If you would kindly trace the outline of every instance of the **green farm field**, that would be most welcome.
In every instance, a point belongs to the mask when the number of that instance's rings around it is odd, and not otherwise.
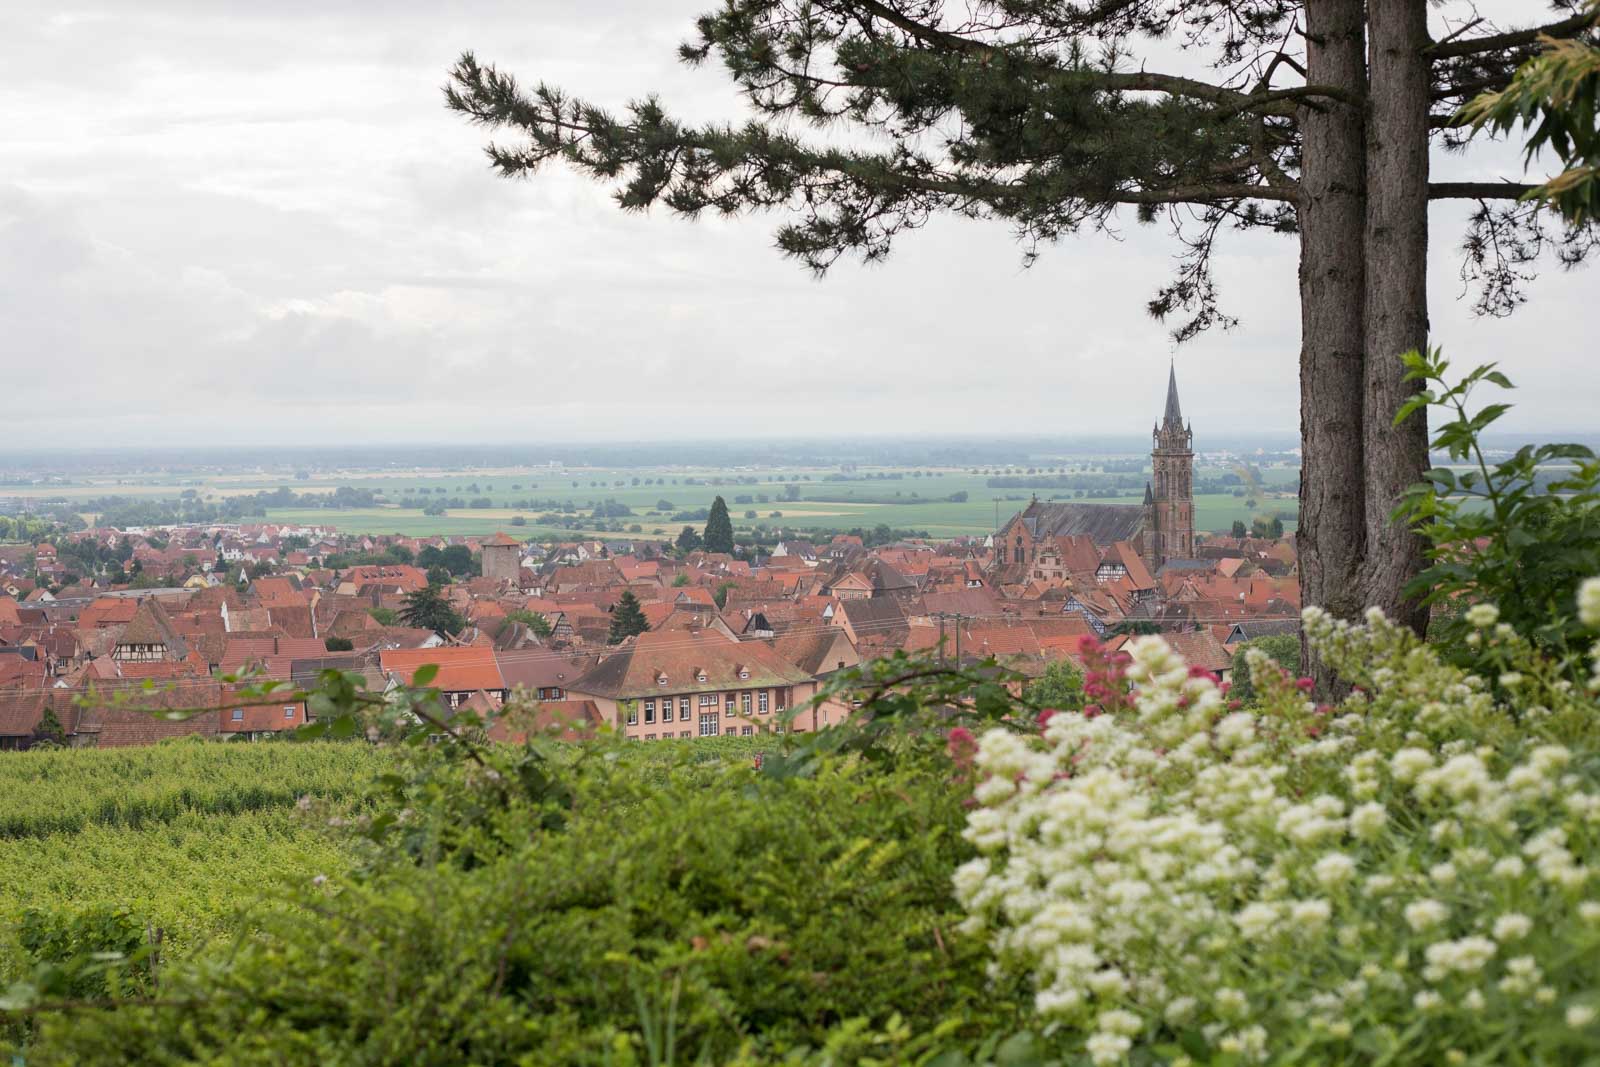
[[[171,499],[186,491],[215,504],[228,497],[286,488],[304,496],[330,494],[339,486],[373,490],[386,502],[376,507],[322,508],[301,505],[266,508],[267,521],[332,527],[346,533],[407,535],[484,534],[511,528],[513,517],[526,520],[513,531],[524,539],[608,532],[672,536],[685,524],[674,513],[706,509],[718,494],[726,498],[736,527],[803,532],[875,527],[923,530],[936,537],[989,533],[1036,494],[1042,499],[1137,505],[1142,499],[1144,475],[1122,472],[1120,478],[1138,481],[1110,495],[1063,488],[990,488],[988,470],[924,468],[873,468],[841,474],[835,469],[677,469],[534,468],[401,473],[340,471],[298,480],[249,475],[139,481],[91,478],[66,486],[32,486],[6,492],[41,499],[85,502],[101,496]],[[1256,504],[1229,491],[1196,495],[1196,528],[1226,531],[1234,521],[1279,515],[1293,529],[1295,467],[1262,469]],[[476,503],[477,507],[449,507],[444,515],[424,515],[420,506],[399,507],[399,500],[419,501],[433,496]],[[1098,474],[1101,463],[1132,457],[1088,457],[1037,473]],[[588,519],[596,506],[611,500],[633,512],[613,518],[605,531]],[[1200,467],[1196,479],[1219,478],[1232,468]],[[560,514],[571,524],[540,523],[540,516]],[[1027,477],[1026,469],[994,469],[994,473]],[[791,485],[799,488],[800,500],[782,499]]]

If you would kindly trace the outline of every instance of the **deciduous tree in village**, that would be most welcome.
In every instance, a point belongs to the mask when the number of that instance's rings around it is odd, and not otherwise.
[[[686,554],[697,550],[702,547],[702,539],[699,533],[690,526],[684,526],[676,539],[676,546],[680,552]]]
[[[1184,250],[1177,275],[1149,303],[1181,341],[1228,319],[1210,271],[1215,237],[1226,229],[1265,228],[1297,239],[1302,319],[1300,370],[1303,453],[1299,547],[1304,600],[1349,618],[1373,604],[1416,627],[1424,615],[1402,590],[1423,564],[1418,536],[1390,518],[1397,498],[1429,465],[1425,425],[1392,421],[1413,390],[1398,356],[1427,346],[1426,270],[1431,200],[1471,204],[1463,272],[1484,314],[1509,313],[1541,252],[1575,263],[1594,247],[1594,230],[1567,227],[1514,182],[1430,180],[1432,150],[1465,142],[1452,116],[1469,97],[1507,85],[1518,65],[1537,51],[1540,36],[1574,39],[1594,34],[1595,7],[1506,31],[1479,17],[1470,4],[1393,0],[730,0],[698,21],[680,56],[691,65],[716,57],[757,115],[742,124],[685,125],[651,96],[616,114],[542,83],[525,90],[513,76],[466,53],[452,71],[447,104],[473,121],[519,138],[487,148],[493,165],[506,176],[524,176],[555,159],[618,187],[617,203],[628,211],[661,204],[682,215],[784,210],[778,247],[818,272],[849,252],[871,261],[886,257],[896,236],[942,212],[1008,223],[1029,250],[1076,232],[1105,229],[1124,207],[1145,222],[1166,221]],[[805,135],[805,124],[870,131],[866,148]],[[1209,79],[1167,68],[1180,48],[1187,71],[1202,57],[1217,74]]]
[[[400,617],[408,626],[429,630],[446,635],[458,633],[465,625],[464,620],[451,606],[438,585],[429,584],[406,595]]]

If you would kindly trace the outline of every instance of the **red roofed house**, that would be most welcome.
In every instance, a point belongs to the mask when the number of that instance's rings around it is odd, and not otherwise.
[[[380,668],[392,682],[410,686],[418,669],[426,665],[436,665],[439,671],[426,685],[440,692],[449,707],[456,708],[478,691],[485,691],[496,705],[504,702],[508,695],[508,687],[501,673],[492,646],[471,646],[467,647],[440,647],[421,649],[393,649],[380,652]]]
[[[642,633],[567,687],[571,697],[592,699],[603,717],[631,738],[648,740],[783,732],[782,712],[812,698],[818,685],[813,677],[761,642],[735,640],[717,631],[673,631]],[[812,728],[803,715],[792,723],[797,731]]]

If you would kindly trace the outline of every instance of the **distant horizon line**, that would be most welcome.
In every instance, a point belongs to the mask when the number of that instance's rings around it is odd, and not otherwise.
[[[332,449],[389,450],[489,450],[610,448],[659,445],[732,447],[759,444],[767,448],[784,443],[919,442],[947,441],[969,443],[1108,441],[1143,441],[1146,432],[1117,431],[1061,433],[1027,432],[975,433],[865,432],[828,435],[624,438],[554,441],[332,441],[287,443],[280,441],[189,442],[76,444],[58,446],[32,445],[0,449],[0,462],[9,456],[74,455],[111,451],[152,453],[202,450],[220,453],[260,450],[301,453]],[[1487,440],[1600,439],[1600,427],[1583,430],[1563,429],[1522,432],[1501,430],[1484,435]],[[1272,430],[1248,429],[1215,434],[1218,442],[1265,441],[1300,443],[1299,430]]]

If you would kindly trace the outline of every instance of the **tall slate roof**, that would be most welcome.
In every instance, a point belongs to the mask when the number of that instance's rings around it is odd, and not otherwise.
[[[1143,529],[1144,510],[1141,506],[1081,503],[1048,503],[1034,502],[1017,517],[1024,524],[1035,541],[1046,538],[1073,536],[1088,536],[1095,544],[1105,547],[1120,541],[1135,541]]]
[[[126,628],[119,643],[131,645],[164,645],[171,659],[182,659],[189,654],[188,644],[176,633],[169,615],[156,597],[150,597],[142,601]]]
[[[1175,376],[1175,365],[1169,369],[1169,382],[1164,415],[1164,424],[1181,424],[1182,418]]]

